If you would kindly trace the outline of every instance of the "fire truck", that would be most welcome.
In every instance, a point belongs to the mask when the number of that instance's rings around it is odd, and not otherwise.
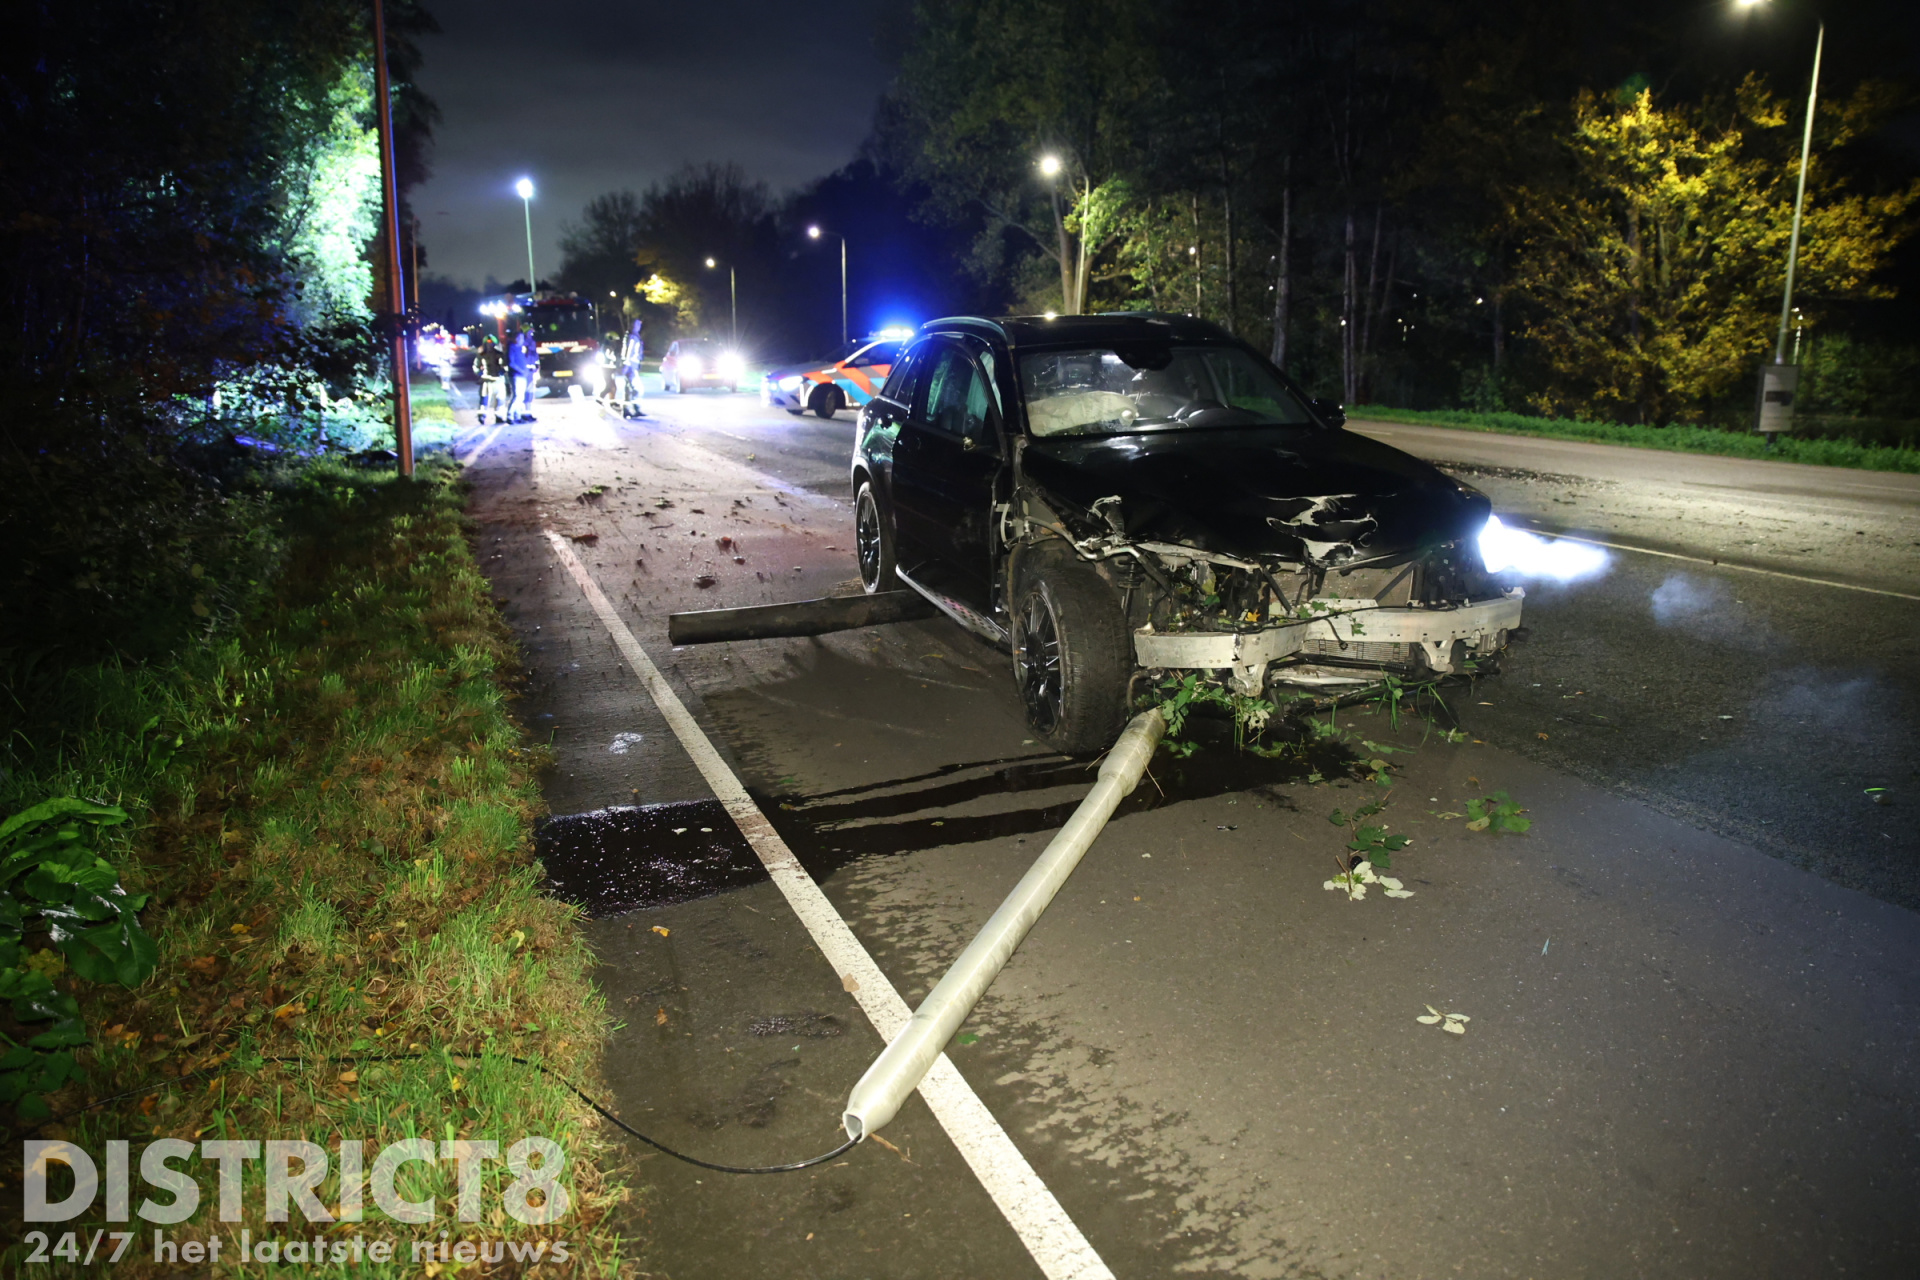
[[[603,351],[594,304],[576,293],[541,292],[535,293],[503,294],[484,299],[478,308],[485,321],[479,328],[492,331],[503,348],[514,331],[530,328],[538,345],[543,389],[579,385],[587,395],[597,395],[606,382],[608,353]]]

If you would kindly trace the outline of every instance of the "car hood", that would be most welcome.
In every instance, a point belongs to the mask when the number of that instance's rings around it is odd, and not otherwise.
[[[1024,454],[1023,471],[1038,486],[1084,511],[1106,496],[1121,497],[1120,519],[1128,536],[1143,541],[1163,541],[1241,557],[1270,555],[1327,566],[1403,560],[1480,531],[1491,513],[1489,499],[1409,454],[1343,429],[1262,427],[1131,433],[1107,436],[1032,439]]]
[[[791,364],[774,367],[767,370],[765,377],[768,381],[776,382],[783,377],[804,376],[818,372],[825,372],[835,368],[837,362],[825,361]]]

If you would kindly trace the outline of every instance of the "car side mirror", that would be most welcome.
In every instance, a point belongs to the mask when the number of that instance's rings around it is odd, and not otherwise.
[[[1328,427],[1341,428],[1346,424],[1347,418],[1342,404],[1324,399],[1314,399],[1309,402],[1313,411]]]

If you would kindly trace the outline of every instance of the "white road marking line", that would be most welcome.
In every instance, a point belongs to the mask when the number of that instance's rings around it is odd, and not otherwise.
[[[855,998],[884,1040],[891,1041],[910,1020],[911,1010],[745,790],[562,535],[545,530],[557,558],[575,580],[655,704],[842,981],[853,978]],[[918,1090],[1048,1280],[1112,1280],[1113,1274],[1009,1137],[947,1057],[942,1054]]]
[[[1721,560],[1645,548],[1562,533],[1524,517],[1515,517],[1533,527],[1531,531],[1568,541],[1656,557],[1680,560],[1715,567],[1735,570],[1823,586],[1920,602],[1920,595],[1869,587],[1773,570]]]
[[[495,441],[501,433],[504,424],[496,425],[481,443],[463,458],[460,459],[460,465],[464,467],[471,466]]]

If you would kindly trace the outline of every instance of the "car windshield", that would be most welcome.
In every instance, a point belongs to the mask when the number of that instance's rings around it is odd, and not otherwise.
[[[1295,395],[1259,361],[1237,347],[1149,343],[1027,353],[1018,360],[1029,425],[1037,437],[1267,425],[1304,426],[1314,422]]]

